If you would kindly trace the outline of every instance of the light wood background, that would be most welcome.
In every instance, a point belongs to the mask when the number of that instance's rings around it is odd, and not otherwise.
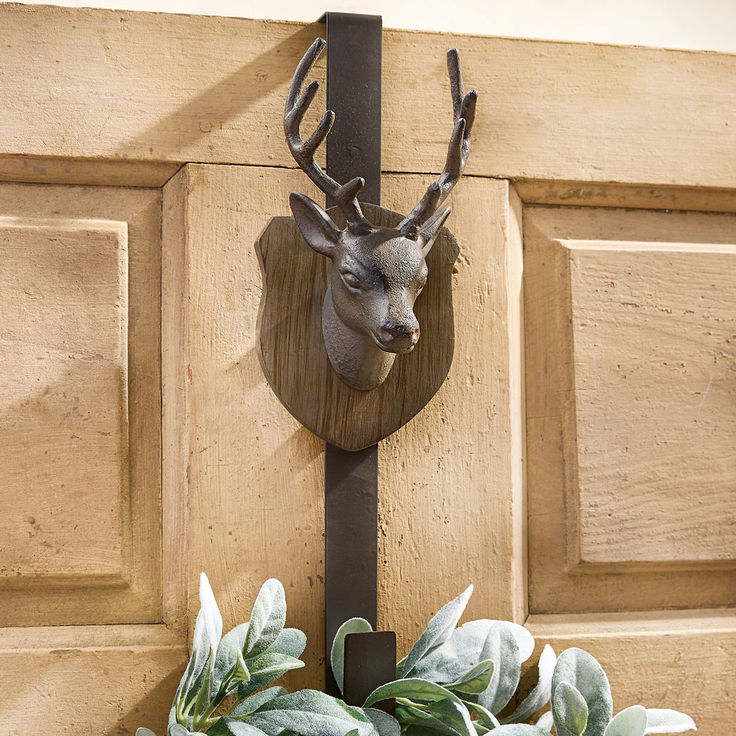
[[[440,605],[474,581],[467,617],[500,617],[527,623],[542,644],[585,646],[609,669],[617,710],[635,702],[689,711],[705,736],[721,736],[734,720],[734,378],[733,266],[736,171],[736,58],[726,55],[385,31],[383,204],[401,212],[414,204],[442,165],[452,121],[443,54],[453,44],[462,50],[466,83],[480,89],[478,121],[467,174],[455,191],[450,226],[461,248],[454,272],[455,358],[446,380],[425,410],[380,445],[379,623],[397,631],[402,655]],[[308,633],[307,667],[289,677],[289,686],[321,686],[323,675],[323,443],[295,421],[271,392],[257,362],[256,327],[262,282],[253,244],[271,217],[288,214],[289,191],[313,192],[282,143],[281,118],[286,85],[301,54],[323,26],[5,4],[0,5],[0,84],[5,102],[0,130],[0,196],[2,415],[0,670],[3,728],[12,736],[37,732],[125,734],[144,724],[160,733],[186,656],[200,569],[209,574],[228,628],[246,618],[261,582],[278,576],[286,586],[290,623]]]

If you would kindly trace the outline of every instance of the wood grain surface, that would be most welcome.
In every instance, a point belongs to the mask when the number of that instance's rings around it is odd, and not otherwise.
[[[160,263],[161,191],[150,189],[0,183],[0,250],[2,254],[0,352],[0,454],[3,470],[0,516],[0,626],[61,625],[158,621],[161,615],[160,374],[158,364],[160,337]]]
[[[723,214],[671,213],[617,209],[532,207],[525,208],[525,296],[530,602],[531,613],[561,613],[731,606],[735,605],[734,532],[736,465],[734,450],[734,284],[736,280],[736,216]]]
[[[460,48],[466,85],[480,91],[468,174],[527,179],[641,183],[722,188],[736,186],[736,172],[729,162],[736,145],[736,55],[496,38],[386,29],[384,33],[382,163],[387,172],[441,172],[453,121],[444,55],[451,45]],[[298,61],[315,37],[326,34],[324,25],[187,15],[4,4],[0,8],[3,42],[0,81],[6,102],[0,137],[0,154],[16,172],[24,156],[37,159],[28,176],[58,176],[58,161],[73,169],[73,159],[162,163],[200,162],[294,167],[282,134],[283,107],[288,84]],[[120,168],[117,177],[168,177],[165,167],[150,173]],[[324,98],[319,98],[307,119],[307,129],[315,123]],[[313,78],[324,79],[324,60],[319,61]],[[96,176],[90,166],[82,175]]]

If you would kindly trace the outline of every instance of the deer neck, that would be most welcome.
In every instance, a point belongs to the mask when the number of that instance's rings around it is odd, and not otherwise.
[[[324,344],[331,364],[340,379],[353,389],[364,391],[372,390],[383,383],[392,367],[396,356],[380,349],[370,337],[357,332],[345,324],[338,316],[335,309],[330,286],[328,286],[323,303],[322,316],[322,328]]]

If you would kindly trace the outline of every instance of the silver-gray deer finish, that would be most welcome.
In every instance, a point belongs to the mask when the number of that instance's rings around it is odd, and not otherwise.
[[[369,391],[383,384],[397,355],[411,352],[420,338],[420,326],[414,313],[414,303],[424,287],[428,274],[426,257],[450,212],[450,206],[438,209],[461,176],[468,157],[477,97],[475,89],[464,94],[458,50],[450,49],[447,54],[454,118],[445,166],[440,178],[431,184],[418,204],[395,228],[374,226],[364,215],[357,198],[366,181],[359,176],[341,185],[324,172],[315,159],[315,152],[327,136],[334,122],[335,114],[328,109],[309,138],[304,142],[299,129],[320,84],[314,80],[302,91],[307,77],[327,42],[318,37],[305,53],[294,74],[286,100],[284,126],[288,147],[299,166],[345,217],[346,228],[340,229],[323,208],[304,194],[293,192],[290,196],[291,210],[301,233],[309,245],[332,262],[322,309],[322,329],[324,345],[332,367],[342,381],[356,390]]]

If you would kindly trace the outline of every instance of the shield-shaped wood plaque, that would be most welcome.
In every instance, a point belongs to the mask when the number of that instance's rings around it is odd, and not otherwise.
[[[271,388],[290,413],[320,438],[349,451],[356,451],[375,444],[408,422],[429,402],[448,374],[454,351],[454,324],[452,300],[452,271],[460,249],[449,229],[443,227],[426,259],[429,274],[425,288],[415,303],[414,311],[421,327],[421,338],[411,353],[398,355],[386,381],[371,391],[357,391],[341,381],[331,366],[322,338],[322,304],[327,284],[330,261],[310,248],[304,240],[293,217],[273,217],[255,244],[263,274],[263,286],[258,325],[258,343],[260,363]],[[361,204],[364,214],[377,226],[395,227],[404,216],[374,205]],[[338,208],[332,208],[328,214],[340,226],[345,222]]]

